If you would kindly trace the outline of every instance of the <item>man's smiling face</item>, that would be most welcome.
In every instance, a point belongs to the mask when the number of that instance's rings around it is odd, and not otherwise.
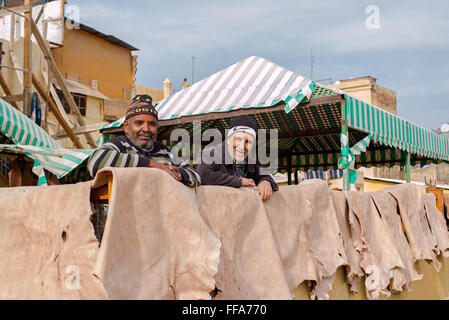
[[[254,136],[244,132],[237,132],[227,139],[228,149],[229,153],[233,156],[233,159],[237,162],[243,162],[247,158],[249,153],[252,149],[254,144]]]
[[[124,130],[126,134],[129,138],[135,145],[140,147],[146,149],[150,148],[156,139],[157,135],[158,122],[156,117],[152,115],[143,114],[132,117],[124,122]]]

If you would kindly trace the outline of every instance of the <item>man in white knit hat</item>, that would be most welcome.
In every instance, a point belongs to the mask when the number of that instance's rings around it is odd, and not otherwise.
[[[243,115],[232,119],[230,129],[224,142],[209,149],[205,149],[202,154],[202,160],[198,167],[197,171],[200,176],[203,185],[220,185],[234,187],[257,187],[260,196],[263,201],[270,200],[273,191],[277,191],[279,187],[270,175],[261,175],[257,161],[249,161],[251,153],[253,156],[255,152],[257,125],[255,119],[247,115]],[[211,163],[206,163],[204,153],[215,159],[221,159],[218,164],[216,160]],[[216,152],[221,152],[222,157],[213,157]]]

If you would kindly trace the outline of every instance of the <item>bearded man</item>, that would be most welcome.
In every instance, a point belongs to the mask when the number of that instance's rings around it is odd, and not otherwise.
[[[200,185],[201,180],[198,174],[195,170],[184,165],[180,159],[170,152],[166,146],[156,140],[158,125],[158,112],[152,104],[152,98],[147,95],[137,95],[133,100],[130,106],[127,110],[124,125],[125,135],[110,140],[95,150],[89,158],[87,166],[92,177],[95,177],[98,170],[108,167],[143,167],[156,168],[166,172],[175,179],[190,187],[195,187]]]

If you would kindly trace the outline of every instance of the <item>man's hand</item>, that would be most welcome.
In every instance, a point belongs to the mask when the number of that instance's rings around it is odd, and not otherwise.
[[[254,181],[251,179],[249,179],[241,177],[241,181],[242,181],[241,187],[254,187],[256,186]]]
[[[180,172],[179,168],[171,165],[168,165],[168,170],[177,177],[174,178],[179,181],[183,180],[182,179],[182,176]]]
[[[270,200],[272,195],[272,189],[270,181],[264,180],[261,182],[260,182],[257,188],[258,188],[258,192],[260,196],[262,201]]]
[[[160,163],[150,159],[149,165],[148,166],[152,168],[157,168],[162,170],[166,172],[172,176],[175,180],[180,181],[182,180],[182,176],[178,168],[170,165],[166,162]]]

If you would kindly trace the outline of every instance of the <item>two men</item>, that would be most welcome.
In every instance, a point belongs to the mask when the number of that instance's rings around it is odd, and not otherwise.
[[[157,168],[166,172],[175,179],[190,187],[195,187],[201,185],[221,185],[235,187],[257,187],[260,196],[263,201],[270,199],[273,192],[279,188],[270,175],[261,175],[257,163],[248,162],[250,152],[255,150],[257,126],[256,122],[252,117],[246,116],[237,117],[232,120],[230,130],[225,142],[211,149],[202,151],[212,153],[221,152],[221,161],[210,163],[203,161],[198,167],[198,172],[182,163],[180,159],[170,152],[166,146],[156,140],[158,124],[158,112],[152,104],[152,98],[147,95],[137,95],[127,111],[124,123],[125,135],[110,140],[94,151],[88,161],[88,169],[92,177],[95,177],[97,171],[106,167],[146,167]]]

